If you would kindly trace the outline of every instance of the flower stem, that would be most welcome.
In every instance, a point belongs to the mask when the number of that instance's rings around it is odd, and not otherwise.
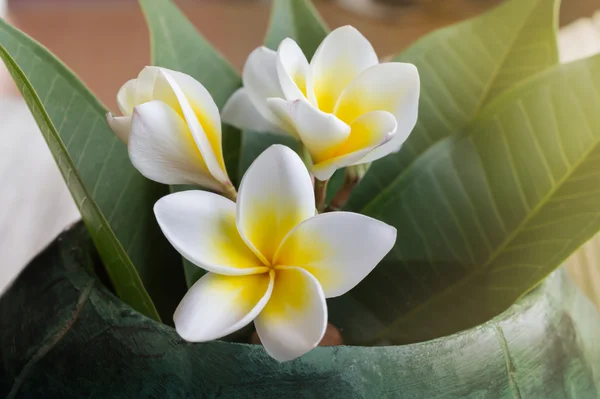
[[[361,180],[370,166],[370,164],[351,166],[346,169],[343,185],[332,199],[328,206],[326,207],[325,212],[340,211],[347,203],[354,188]]]
[[[325,202],[327,189],[327,185],[330,180],[322,181],[315,178],[314,189],[315,195],[315,199],[317,210],[320,214],[324,211],[325,207]]]

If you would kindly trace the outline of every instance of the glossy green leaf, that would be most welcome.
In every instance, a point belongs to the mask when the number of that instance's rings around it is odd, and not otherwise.
[[[295,40],[310,61],[318,46],[325,37],[329,30],[312,4],[309,0],[274,0],[271,12],[270,24],[263,44],[271,49],[276,50],[282,40],[288,37]],[[283,136],[246,131],[242,135],[242,153],[240,163],[240,177],[257,156],[270,146],[274,144],[281,144],[286,145],[298,151],[302,148],[294,139]]]
[[[34,116],[50,148],[97,247],[117,293],[124,301],[145,315],[158,319],[157,309],[161,315],[170,315],[182,290],[183,276],[172,270],[171,264],[177,255],[162,235],[153,217],[152,208],[155,201],[165,193],[165,188],[151,182],[140,175],[130,164],[126,148],[114,135],[105,122],[106,110],[73,73],[42,46],[21,32],[0,19],[0,56],[6,65]],[[16,134],[19,132],[4,132],[4,134]]]
[[[421,82],[421,91],[418,123],[399,153],[388,156],[373,164],[369,172],[354,192],[349,205],[349,210],[360,211],[378,196],[380,192],[391,189],[389,185],[402,173],[424,152],[441,139],[459,132],[476,117],[483,105],[500,93],[519,82],[558,63],[556,40],[558,0],[508,0],[497,8],[481,16],[434,32],[421,39],[397,57],[395,61],[415,63],[419,71]]]
[[[193,344],[182,341],[173,329],[142,317],[107,292],[91,273],[94,257],[85,230],[80,226],[65,234],[33,261],[0,302],[0,352],[4,355],[0,367],[0,397],[12,399],[46,397],[70,399],[89,398],[294,398],[439,398],[452,399],[475,398],[542,398],[546,399],[597,398],[600,394],[600,342],[597,338],[600,327],[600,317],[596,309],[579,291],[564,272],[556,273],[541,287],[504,313],[477,328],[437,340],[413,345],[380,347],[320,347],[295,361],[279,363],[269,358],[261,346],[220,342]]]
[[[231,64],[219,54],[177,7],[171,0],[140,0],[140,4],[145,16],[151,38],[152,64],[186,73],[198,80],[207,88],[219,108],[223,106],[232,93],[241,85],[241,79]],[[228,125],[223,125],[223,151],[228,174],[233,183],[237,183],[240,158],[241,135],[240,131]],[[204,270],[200,268],[183,258],[182,260],[188,288],[204,274]],[[190,187],[172,187],[176,191]]]
[[[503,310],[535,286],[600,229],[600,56],[578,62],[556,67],[527,81],[491,102],[469,126],[462,137],[454,137],[441,141],[417,161],[413,167],[394,183],[394,189],[383,194],[364,211],[368,214],[398,227],[398,240],[390,255],[351,295],[379,319],[381,328],[365,332],[363,339],[374,341],[382,338],[394,342],[409,342],[441,336],[481,323]]]

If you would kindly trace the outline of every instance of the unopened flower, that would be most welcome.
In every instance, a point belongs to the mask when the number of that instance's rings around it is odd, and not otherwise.
[[[366,38],[351,26],[344,26],[333,31],[324,39],[309,64],[296,42],[288,38],[282,41],[276,52],[265,47],[258,48],[251,53],[244,67],[243,76],[244,87],[240,89],[230,98],[223,111],[223,121],[240,128],[257,131],[289,134],[301,140],[310,153],[313,163],[312,172],[318,180],[328,180],[337,168],[374,161],[394,151],[398,151],[416,124],[420,86],[418,71],[413,64],[393,62],[380,64],[373,48]]]
[[[396,228],[363,215],[344,212],[335,212],[315,215],[315,201],[309,173],[299,157],[286,146],[272,146],[256,159],[242,180],[237,203],[212,193],[200,191],[185,191],[168,195],[156,203],[155,212],[159,225],[169,241],[185,258],[209,272],[192,286],[179,305],[174,315],[176,330],[184,340],[195,342],[217,339],[238,330],[254,320],[257,332],[267,352],[280,362],[293,359],[313,349],[322,339],[327,323],[327,309],[325,299],[342,295],[361,281],[393,247],[396,237]]]
[[[223,192],[233,190],[226,171],[222,150],[221,125],[219,111],[211,96],[202,84],[190,76],[183,73],[156,67],[147,67],[142,70],[137,78],[127,81],[120,90],[117,97],[118,106],[123,115],[115,117],[111,113],[107,114],[107,121],[117,136],[127,144],[131,162],[143,175],[152,180],[165,184],[193,184]]]

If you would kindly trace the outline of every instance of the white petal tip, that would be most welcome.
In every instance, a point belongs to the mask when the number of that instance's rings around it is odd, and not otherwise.
[[[115,117],[112,113],[108,112],[106,115],[106,120],[109,126],[118,138],[126,144],[128,143],[131,130],[131,116],[125,116]]]

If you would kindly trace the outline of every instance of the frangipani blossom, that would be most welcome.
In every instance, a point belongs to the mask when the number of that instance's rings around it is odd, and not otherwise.
[[[231,192],[233,188],[226,172],[222,149],[221,130],[221,122],[218,108],[204,86],[189,75],[163,68],[153,67],[145,67],[135,79],[130,80],[122,86],[117,96],[118,106],[123,115],[115,117],[111,113],[107,113],[107,121],[117,136],[127,144],[131,162],[143,175],[152,180],[165,184],[192,184],[223,192]]]
[[[240,128],[263,132],[289,134],[302,141],[310,154],[313,162],[312,173],[321,181],[328,180],[337,168],[374,161],[393,152],[398,151],[416,124],[420,87],[418,71],[414,65],[400,62],[379,63],[376,53],[367,39],[351,26],[344,26],[333,31],[322,41],[309,65],[305,56],[295,41],[289,38],[282,41],[276,52],[265,47],[258,48],[251,53],[245,64],[243,74],[243,87],[234,93],[223,109],[222,117],[224,122]]]
[[[361,281],[393,247],[396,237],[396,228],[363,215],[344,212],[335,212],[315,215],[315,202],[310,175],[299,157],[287,147],[276,145],[263,152],[250,167],[241,183],[237,203],[212,193],[200,191],[184,191],[168,195],[157,202],[154,209],[159,225],[169,241],[185,258],[209,272],[192,286],[175,311],[174,320],[177,332],[186,341],[199,342],[217,339],[233,332],[254,321],[259,336],[267,352],[278,361],[291,360],[311,350],[321,341],[327,325],[327,309],[325,299],[342,295]]]

